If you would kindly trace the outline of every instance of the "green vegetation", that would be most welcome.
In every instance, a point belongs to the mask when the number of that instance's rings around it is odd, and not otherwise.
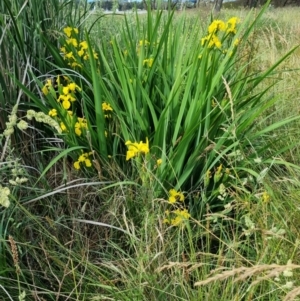
[[[299,63],[299,26],[290,20],[299,12],[287,9],[275,11],[264,7],[261,11],[225,10],[215,17],[208,12],[196,10],[187,12],[155,11],[142,15],[136,14],[103,16],[100,12],[92,13],[85,7],[58,1],[10,1],[1,2],[0,26],[1,69],[0,78],[0,205],[0,294],[3,300],[240,300],[296,300],[300,294],[299,271],[299,160],[299,71],[295,68]]]

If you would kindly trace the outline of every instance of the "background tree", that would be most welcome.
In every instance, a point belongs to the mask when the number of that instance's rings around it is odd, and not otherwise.
[[[221,10],[223,2],[223,0],[215,0],[215,4],[214,8],[215,6],[215,11],[218,12]]]

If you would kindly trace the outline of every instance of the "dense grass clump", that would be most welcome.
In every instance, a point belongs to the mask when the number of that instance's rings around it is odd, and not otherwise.
[[[4,52],[9,59],[1,59],[2,72],[0,76],[2,106],[0,110],[1,137],[0,172],[0,291],[5,300],[197,300],[295,300],[299,294],[298,271],[298,198],[298,108],[297,71],[298,48],[290,33],[299,29],[285,20],[285,11],[269,11],[267,5],[259,12],[250,12],[225,10],[217,17],[199,19],[200,12],[148,11],[146,15],[103,16],[99,11],[93,14],[83,5],[75,6],[70,2],[53,1],[51,8],[45,1],[19,3],[15,0],[11,5],[5,0],[0,21],[9,25],[2,27],[1,50],[7,42],[10,48]],[[26,28],[34,20],[35,26]]]

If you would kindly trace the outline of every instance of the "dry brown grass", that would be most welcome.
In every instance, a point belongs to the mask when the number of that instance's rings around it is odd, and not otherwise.
[[[286,271],[291,271],[295,269],[299,269],[300,265],[290,264],[285,265],[271,264],[264,264],[262,265],[257,265],[250,267],[244,267],[234,268],[215,275],[204,280],[196,282],[193,286],[203,286],[213,282],[219,281],[223,281],[229,278],[234,278],[233,283],[239,282],[255,276],[263,274],[262,276],[257,277],[257,279],[253,281],[251,285],[253,286],[257,284],[262,281],[277,277],[277,276]]]
[[[295,300],[296,297],[300,295],[300,287],[297,287],[295,288],[288,293],[283,300],[284,301],[290,301]]]

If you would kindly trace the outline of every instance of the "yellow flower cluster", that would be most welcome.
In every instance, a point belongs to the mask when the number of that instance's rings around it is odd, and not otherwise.
[[[190,218],[190,214],[189,214],[187,209],[177,209],[170,212],[171,211],[166,211],[166,218],[164,219],[164,223],[169,224],[173,226],[178,226],[182,225],[184,221],[188,220]]]
[[[179,192],[178,193],[175,189],[171,189],[169,192],[169,203],[172,204],[177,203],[175,202],[179,201],[183,202],[184,201],[184,197],[183,193]]]
[[[67,115],[64,120],[64,122],[60,121],[59,125],[60,129],[60,132],[67,132],[68,130],[67,124],[70,128],[74,125],[74,131],[77,136],[81,136],[84,131],[88,129],[88,127],[87,120],[84,118],[73,116],[73,112],[70,110],[68,110]],[[57,119],[58,114],[57,110],[53,108],[48,113],[49,116],[55,119]],[[63,104],[70,100],[69,99],[65,99],[62,104],[63,108],[67,110],[70,107],[70,105]],[[68,86],[64,87],[70,89],[70,85],[71,85],[71,92],[73,87],[71,83]],[[60,95],[59,98],[60,99],[67,95]],[[64,92],[67,92],[66,88]],[[77,120],[74,120],[74,118],[77,118]],[[74,123],[74,121],[75,122],[75,126]]]
[[[77,120],[75,123],[74,127],[74,131],[77,136],[81,136],[83,132],[85,132],[88,128],[87,120],[84,118],[76,117],[72,117],[72,112],[70,111],[68,111],[69,116],[67,116],[67,120],[68,124],[70,127],[74,124],[73,119],[73,118],[77,118]],[[69,130],[64,122],[60,122],[60,127],[62,132],[66,132]],[[50,110],[49,114],[51,112]]]
[[[218,32],[219,31],[224,31],[226,30],[226,26],[225,22],[224,22],[221,20],[215,20],[209,25],[208,29],[208,33],[213,34]]]
[[[89,156],[93,154],[93,152],[88,152],[90,153],[84,153],[79,156],[78,160],[74,162],[74,168],[78,170],[81,168],[81,164],[85,165],[86,167],[90,167],[92,166],[91,159],[90,161]]]
[[[208,42],[208,47],[211,48],[215,46],[216,47],[220,49],[222,45],[222,44],[217,35],[213,34],[209,34],[209,35],[204,37],[204,38],[201,39],[201,44],[204,45],[207,40]]]
[[[75,95],[76,91],[81,91],[81,88],[73,82],[72,83],[68,77],[64,77],[65,82],[66,80],[66,85],[62,85],[60,76],[58,76],[56,80],[57,88],[59,95],[57,99],[58,102],[61,102],[62,106],[65,110],[67,110],[71,107],[71,103],[75,101],[76,101],[76,99]],[[43,95],[47,95],[52,91],[54,92],[53,84],[51,79],[47,79],[45,84],[42,89]],[[54,117],[58,114],[57,113],[54,109],[49,112],[50,117]]]
[[[148,47],[150,44],[151,43],[147,40],[141,40],[138,42],[137,49],[137,54],[140,54],[141,48],[144,48],[146,52],[148,48]]]
[[[75,84],[75,83],[72,82],[62,87],[62,92],[58,98],[57,101],[62,103],[63,108],[66,110],[67,110],[71,107],[71,103],[75,101],[76,101],[75,93],[77,89],[79,92],[81,89],[80,87]]]
[[[66,125],[62,122],[60,122],[61,133],[62,132],[66,132],[67,130],[67,129]]]
[[[105,116],[104,114],[105,118],[109,118],[112,116],[108,113],[110,112],[114,111],[113,110],[110,104],[109,104],[105,102],[103,102],[102,105],[102,109],[105,114]]]
[[[152,67],[154,59],[152,58],[147,59],[143,60],[143,65],[145,65],[149,67],[150,69]]]
[[[182,224],[184,221],[189,219],[190,218],[190,214],[189,214],[187,209],[177,208],[177,209],[170,212],[168,209],[165,213],[167,217],[164,219],[164,223],[169,224],[174,226],[178,226]],[[171,189],[169,192],[169,198],[168,200],[169,204],[173,205],[177,202],[179,202],[183,203],[185,199],[184,194],[181,192],[174,190],[176,189]],[[182,205],[179,206],[182,207]]]
[[[48,95],[49,92],[52,87],[53,89],[52,85],[52,81],[51,79],[47,79],[45,84],[42,89],[42,91],[44,95]]]
[[[219,49],[221,49],[222,45],[222,43],[219,38],[218,35],[219,32],[225,32],[228,34],[233,33],[231,34],[236,34],[236,26],[240,21],[240,19],[236,17],[232,17],[225,23],[224,21],[220,20],[215,20],[209,25],[208,30],[208,35],[201,39],[201,44],[202,46],[206,44],[208,41],[208,48],[212,48],[215,47]],[[235,47],[238,43],[238,41],[235,41],[234,43]]]
[[[236,34],[236,26],[239,22],[240,24],[240,19],[237,17],[234,17],[230,18],[227,22],[227,33],[231,33]]]
[[[78,33],[78,28],[67,27],[63,29],[63,30],[67,37],[65,43],[60,49],[65,60],[69,60],[68,65],[72,67],[73,68],[79,67],[80,69],[82,66],[82,62],[81,64],[82,59],[85,60],[89,60],[88,45],[87,41],[80,41],[77,39]],[[93,49],[93,55],[95,59],[98,59],[98,55]]]
[[[75,32],[73,33],[78,34],[78,30],[77,28],[67,27],[63,29],[64,32],[67,36],[69,39],[72,35],[72,32]]]
[[[128,148],[128,150],[126,156],[126,160],[129,160],[134,157],[139,155],[140,154],[148,154],[149,152],[149,142],[147,137],[146,139],[146,143],[143,143],[141,140],[139,143],[135,142],[131,142],[129,139],[125,144]]]
[[[87,120],[84,118],[77,117],[79,118],[76,120],[78,120],[75,124],[75,134],[79,136],[81,136],[83,130],[87,130],[88,126],[87,124]]]
[[[51,109],[48,114],[50,117],[56,117],[57,115],[57,110],[55,109]]]

